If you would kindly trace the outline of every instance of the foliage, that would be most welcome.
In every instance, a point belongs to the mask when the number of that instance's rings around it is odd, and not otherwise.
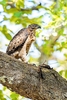
[[[24,100],[24,97],[22,97],[18,94],[17,94],[14,92],[12,92],[5,87],[4,88],[1,84],[0,87],[1,85],[0,96],[0,100]]]
[[[61,52],[62,52],[65,57],[64,61],[65,59],[66,61],[66,58],[67,52],[64,52],[62,51],[67,49],[66,43],[67,43],[66,39],[67,37],[66,31],[65,33],[67,26],[67,20],[66,22],[67,16],[66,18],[67,14],[67,4],[66,0],[61,0],[57,1],[57,0],[53,2],[52,3],[50,6],[47,6],[48,4],[45,5],[45,1],[42,5],[42,1],[39,5],[35,0],[28,1],[28,0],[23,1],[25,0],[3,0],[1,1],[0,2],[1,6],[3,7],[3,11],[1,11],[1,14],[3,14],[3,18],[0,24],[0,30],[3,35],[9,40],[11,40],[12,36],[13,30],[9,29],[8,26],[9,25],[2,25],[2,23],[6,22],[4,21],[8,22],[9,20],[10,24],[21,25],[23,26],[21,27],[26,27],[30,24],[35,23],[40,24],[43,28],[40,32],[36,32],[36,38],[41,37],[41,41],[43,41],[43,43],[40,47],[39,45],[37,41],[36,41],[35,45],[38,51],[41,53],[40,58],[38,58],[38,62],[40,62],[39,64],[44,62],[45,60],[45,56],[48,63],[50,58],[51,61],[53,57],[54,58],[55,58],[56,62],[60,63],[60,64],[59,68],[62,64],[61,63],[61,59],[58,59],[58,57],[55,57],[53,56],[54,52],[60,51]],[[42,59],[43,53],[44,55],[44,59]],[[31,62],[34,60],[28,60]],[[45,20],[45,16],[47,17]],[[30,56],[31,58],[31,53]],[[41,60],[42,62],[39,61]],[[30,4],[31,2],[31,6]],[[34,15],[35,13],[35,17]],[[45,32],[46,30],[46,34]],[[27,5],[28,4],[30,5]],[[65,67],[65,64],[64,65]]]
[[[37,36],[36,42],[34,44],[39,53],[41,53],[35,59],[31,52],[30,50],[29,57],[29,62],[31,63],[35,62],[36,64],[40,64],[44,62],[46,60],[48,64],[51,64],[52,67],[54,65],[52,61],[56,61],[55,66],[57,67],[55,68],[59,73],[59,74],[66,78],[67,78],[66,72],[67,72],[67,41],[67,0],[56,0],[52,1],[50,5],[48,5],[49,3],[49,0],[48,1],[48,3],[45,4],[46,0],[44,0],[41,2],[37,3],[36,0],[0,0],[0,4],[4,10],[0,11],[1,16],[3,16],[3,18],[0,22],[0,28],[1,34],[2,34],[9,40],[11,40],[12,36],[13,30],[9,29],[8,26],[8,25],[2,23],[7,22],[5,23],[10,22],[10,25],[14,24],[17,25],[22,25],[22,27],[26,27],[30,24],[34,23],[38,24],[42,26],[42,30],[36,32],[36,38]],[[40,39],[41,43],[37,41],[39,39]],[[48,63],[51,61],[52,63]],[[1,92],[0,94],[2,94],[2,90]],[[33,54],[35,51],[34,49]],[[10,96],[13,97],[13,95]]]

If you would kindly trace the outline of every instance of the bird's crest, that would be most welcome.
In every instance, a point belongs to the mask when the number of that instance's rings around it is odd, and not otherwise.
[[[32,24],[28,26],[28,28],[35,29],[41,28],[41,26],[37,24]]]

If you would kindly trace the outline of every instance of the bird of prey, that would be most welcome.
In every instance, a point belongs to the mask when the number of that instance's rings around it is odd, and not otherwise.
[[[28,53],[31,45],[34,40],[35,42],[35,33],[36,29],[41,28],[39,25],[35,24],[32,24],[30,25],[26,28],[21,29],[12,39],[9,44],[6,51],[7,54],[12,56],[16,58],[16,59],[20,59],[25,62],[27,62],[26,56]]]

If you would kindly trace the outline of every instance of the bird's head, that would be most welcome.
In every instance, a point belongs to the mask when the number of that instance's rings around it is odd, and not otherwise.
[[[31,30],[35,30],[39,28],[41,28],[41,26],[37,24],[32,24],[27,27],[31,29]]]

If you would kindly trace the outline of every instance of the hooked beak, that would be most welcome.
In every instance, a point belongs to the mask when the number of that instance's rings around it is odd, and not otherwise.
[[[41,26],[36,27],[39,28],[41,28]]]

